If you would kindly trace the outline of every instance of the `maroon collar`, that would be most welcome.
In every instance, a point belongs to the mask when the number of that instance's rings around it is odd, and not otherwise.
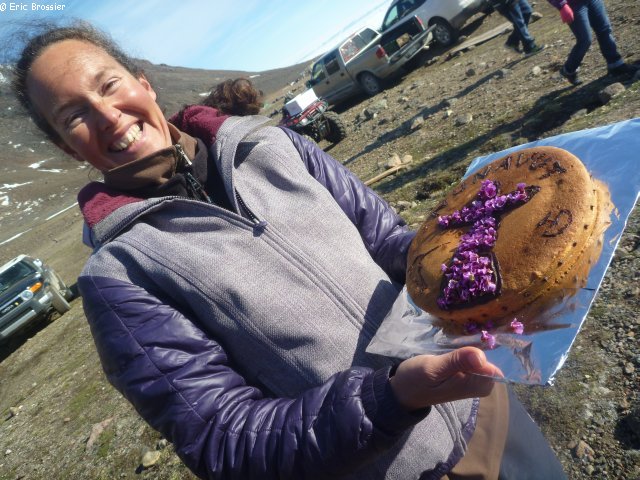
[[[144,200],[144,198],[110,188],[100,182],[91,182],[79,191],[78,202],[83,215],[88,226],[92,227],[118,208],[128,204]],[[202,140],[209,149],[215,143],[218,130],[229,116],[213,108],[199,105],[192,105],[184,108],[168,120],[179,129],[194,137]]]
[[[214,108],[200,105],[192,105],[186,107],[176,114],[169,118],[169,122],[176,126],[178,129],[183,131],[194,137],[201,139],[209,148],[215,143],[218,131],[224,122],[229,116]]]

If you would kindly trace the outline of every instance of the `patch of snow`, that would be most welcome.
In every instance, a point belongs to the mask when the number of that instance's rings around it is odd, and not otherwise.
[[[19,184],[6,184],[0,185],[0,188],[3,189],[11,189],[26,185],[33,183],[33,182],[29,181],[31,182],[27,182]]]
[[[45,221],[47,221],[53,218],[78,205],[78,203],[76,202],[71,205],[67,207],[62,210],[55,213],[45,219]]]
[[[28,230],[17,234],[10,238],[1,242],[0,241],[0,245],[3,245],[21,236],[31,230],[32,229],[28,229]]]

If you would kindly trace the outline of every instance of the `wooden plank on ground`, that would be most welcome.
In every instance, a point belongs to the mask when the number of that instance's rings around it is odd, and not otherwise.
[[[452,57],[458,53],[467,49],[472,46],[476,46],[489,40],[499,35],[509,32],[513,30],[513,25],[509,22],[505,22],[486,32],[480,35],[471,37],[459,45],[449,51],[448,56]]]
[[[409,167],[406,165],[398,165],[390,168],[386,170],[380,174],[364,182],[365,185],[369,186],[377,182],[390,175],[399,171],[399,170]]]

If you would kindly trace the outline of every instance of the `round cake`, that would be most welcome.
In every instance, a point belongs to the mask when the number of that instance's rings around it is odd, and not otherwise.
[[[597,260],[602,248],[602,235],[608,223],[611,205],[606,187],[591,177],[580,160],[568,152],[554,147],[537,147],[519,151],[497,160],[477,171],[453,189],[424,222],[411,245],[408,256],[407,286],[410,296],[419,307],[435,316],[461,324],[486,322],[513,316],[532,304],[545,305],[562,298],[584,285],[591,265]]]

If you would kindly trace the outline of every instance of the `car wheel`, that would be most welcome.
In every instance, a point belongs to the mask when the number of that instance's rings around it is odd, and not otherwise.
[[[342,120],[339,115],[335,112],[331,111],[324,112],[325,117],[329,126],[329,131],[326,138],[330,142],[335,144],[346,138],[347,134],[346,128]]]
[[[52,287],[51,289],[52,301],[52,305],[55,310],[61,315],[69,311],[71,307],[61,292],[57,289]]]
[[[363,72],[358,79],[361,86],[365,93],[369,96],[373,96],[379,93],[382,89],[380,81],[377,77],[369,72]]]
[[[437,18],[432,21],[432,25],[436,25],[433,31],[434,38],[437,43],[442,46],[449,46],[453,44],[457,39],[458,35],[457,31],[444,19]]]

